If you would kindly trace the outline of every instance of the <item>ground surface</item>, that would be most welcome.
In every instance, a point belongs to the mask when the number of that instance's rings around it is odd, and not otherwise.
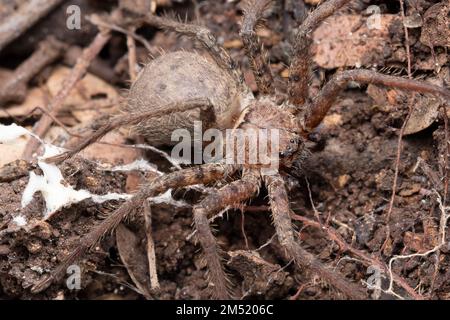
[[[445,199],[447,141],[443,117],[429,98],[388,89],[353,85],[340,98],[318,131],[323,141],[311,145],[311,156],[306,159],[301,172],[292,172],[290,196],[291,205],[296,215],[315,222],[318,216],[326,228],[340,235],[353,249],[386,265],[393,256],[425,252],[441,244],[439,199]],[[120,227],[120,236],[107,234],[102,242],[79,263],[83,271],[80,291],[69,291],[63,281],[38,294],[31,294],[29,288],[75,247],[83,235],[119,205],[119,201],[111,201],[100,205],[87,200],[61,211],[32,231],[17,230],[9,232],[0,239],[0,299],[143,299],[142,288],[148,289],[148,270],[138,266],[146,263],[143,218],[138,215]],[[287,260],[276,238],[269,242],[274,234],[263,189],[261,195],[241,211],[232,210],[216,221],[218,238],[222,244],[237,295],[244,298],[271,299],[326,299],[345,298],[326,283],[306,270],[300,270]],[[408,66],[400,8],[397,1],[356,1],[338,13],[338,20],[330,20],[316,35],[315,73],[310,91],[314,94],[326,79],[338,70],[363,65],[386,73],[406,75]],[[152,206],[153,233],[160,290],[146,296],[161,299],[207,299],[205,267],[192,234],[192,211],[163,204]],[[408,29],[411,63],[415,78],[422,78],[447,87],[450,83],[449,56],[441,35],[432,33],[446,27],[439,24],[425,32],[428,23],[439,23],[425,15],[428,9],[440,1],[406,1],[406,18],[421,17],[422,24]],[[398,260],[393,263],[393,271],[420,295],[428,299],[450,299],[450,236],[446,235],[439,251],[426,256]],[[245,70],[246,80],[256,89],[238,34],[240,13],[236,2],[200,1],[197,6],[185,3],[159,9],[193,17],[197,14],[202,23],[208,26]],[[303,221],[295,221],[303,247],[361,286],[370,281],[374,264],[350,250],[342,250],[326,231],[321,231]],[[61,166],[63,174],[72,186],[100,194],[108,192],[130,192],[144,181],[144,173],[102,171],[90,161],[77,158]],[[286,40],[294,33],[296,9],[288,0],[284,15],[279,6],[275,6],[259,33],[266,47],[271,50],[270,58],[280,91],[285,87],[290,48]],[[41,195],[36,195],[30,205],[23,209],[19,204],[29,177],[23,176],[0,184],[0,228],[11,228],[11,219],[19,212],[30,220],[39,220],[44,206]],[[107,85],[118,92],[127,86],[126,46],[123,36],[116,34],[101,55],[117,77],[116,83]],[[170,165],[153,153],[143,154],[106,145],[96,145],[86,156],[115,164],[144,155],[162,171],[170,171]],[[167,51],[195,48],[192,41],[149,28],[138,31],[147,37],[157,56],[159,47]],[[398,169],[397,190],[389,221],[386,221],[395,173],[399,131],[411,105],[421,112],[412,114],[404,138]],[[374,41],[364,29],[367,17],[366,8],[372,4],[380,5],[383,24]],[[26,117],[24,103],[4,108],[10,112],[0,118],[3,124],[14,122],[27,126],[32,125],[39,117]],[[65,112],[60,120],[79,131],[93,120],[91,114]],[[49,78],[55,77],[55,63],[33,80],[30,87],[49,88]],[[72,105],[85,106],[90,100],[111,98],[112,93],[97,97],[107,89],[90,89],[89,94],[72,101]],[[3,55],[1,68],[13,69],[18,62],[13,43]],[[179,190],[173,196],[192,204],[202,196],[198,192]],[[63,130],[51,130],[46,139],[58,143],[65,140]],[[332,23],[343,26],[348,22],[350,31],[362,38],[351,40]],[[392,299],[392,295],[369,290],[370,297]],[[381,286],[385,289],[389,286],[389,274],[382,272]],[[146,50],[138,47],[138,61],[149,59]],[[395,293],[408,298],[403,288],[394,285]],[[436,66],[429,45],[435,43]],[[390,229],[390,238],[384,245],[387,225]],[[124,142],[123,136],[110,138],[115,142]],[[363,19],[359,27],[355,27],[353,19]],[[310,9],[316,1],[306,1]]]

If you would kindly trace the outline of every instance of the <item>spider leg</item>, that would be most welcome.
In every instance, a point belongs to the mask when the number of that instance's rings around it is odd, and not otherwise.
[[[282,3],[282,9],[284,13],[283,22],[283,27],[285,35],[287,35],[289,26],[287,23],[287,14],[292,13],[296,22],[300,24],[304,21],[307,16],[307,9],[305,5],[304,0],[284,0]]]
[[[264,12],[269,6],[272,0],[246,0],[243,5],[243,19],[240,33],[248,59],[250,60],[250,64],[256,81],[259,92],[263,94],[269,94],[273,93],[273,87],[272,89],[273,79],[272,72],[271,72],[267,54],[264,51],[263,45],[261,44],[260,40],[255,31],[255,27],[262,18]]]
[[[223,69],[230,74],[237,84],[247,90],[249,90],[245,84],[243,75],[240,69],[225,49],[218,42],[216,38],[208,28],[200,25],[183,23],[167,18],[154,15],[147,15],[144,22],[155,27],[164,29],[188,36],[199,41],[210,54],[217,64]]]
[[[298,30],[295,37],[294,50],[289,70],[288,89],[289,99],[299,110],[308,99],[308,87],[311,76],[311,54],[310,50],[312,43],[312,33],[317,26],[325,19],[331,15],[337,10],[351,0],[329,0],[321,5],[311,13],[307,17],[301,25]]]
[[[149,184],[140,189],[131,199],[124,203],[84,237],[81,240],[77,247],[69,256],[65,258],[55,270],[32,287],[32,292],[36,293],[46,289],[50,285],[66,273],[66,269],[83,255],[88,250],[97,244],[100,239],[108,232],[112,230],[129,214],[135,210],[143,206],[143,202],[149,197],[165,192],[169,189],[182,187],[195,184],[204,184],[222,179],[228,175],[233,174],[237,167],[229,165],[208,164],[178,171],[157,178]]]
[[[117,116],[111,119],[92,134],[85,138],[73,149],[52,157],[46,158],[45,161],[49,163],[60,163],[74,156],[88,146],[102,138],[109,132],[117,128],[127,125],[137,124],[143,120],[158,116],[163,114],[172,113],[198,108],[210,108],[212,105],[208,99],[191,99],[186,101],[166,104],[157,108],[153,108],[146,112],[133,114],[125,114]]]
[[[354,299],[365,299],[366,295],[363,289],[356,285],[345,280],[343,276],[323,264],[310,253],[303,249],[296,241],[294,235],[294,230],[291,223],[289,201],[287,192],[283,178],[279,174],[275,175],[268,175],[264,176],[264,181],[267,187],[271,206],[272,216],[278,239],[283,248],[285,248],[288,256],[293,259],[298,266],[307,268],[311,270],[327,281],[347,296]]]
[[[260,184],[260,177],[258,173],[254,171],[248,171],[244,170],[242,179],[233,182],[219,189],[217,193],[211,194],[193,208],[194,221],[197,232],[198,239],[205,255],[211,282],[214,286],[214,296],[221,299],[226,299],[230,298],[229,282],[223,266],[219,247],[209,225],[208,216],[213,214],[221,209],[231,205],[239,203],[249,198],[258,192]]]
[[[312,102],[306,106],[305,123],[305,131],[309,132],[319,125],[334,102],[339,94],[347,85],[349,81],[355,81],[363,83],[381,85],[425,93],[431,93],[436,95],[440,95],[447,99],[450,99],[450,90],[421,81],[386,75],[374,71],[366,70],[348,70],[336,74],[332,78],[322,89]]]

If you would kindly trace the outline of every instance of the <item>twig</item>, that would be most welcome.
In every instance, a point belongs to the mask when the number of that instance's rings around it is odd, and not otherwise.
[[[405,22],[404,2],[403,0],[399,0],[400,4],[400,11],[403,25],[404,29],[405,37],[405,46],[407,58],[407,68],[408,78],[412,78],[411,67],[411,58],[409,42],[409,36],[408,29],[404,22]]]
[[[374,257],[369,255],[362,251],[354,248],[345,241],[334,229],[329,226],[321,225],[320,223],[302,216],[300,216],[291,211],[291,218],[295,220],[300,221],[305,224],[319,229],[325,232],[331,240],[336,242],[338,244],[342,251],[347,251],[353,254],[358,257],[365,262],[366,267],[371,265],[377,267],[381,270],[388,272],[388,268],[385,264]],[[421,300],[424,298],[419,294],[402,278],[396,274],[392,273],[392,278],[395,283],[401,287],[413,298],[417,300]]]
[[[388,265],[389,265],[388,271],[390,276],[390,281],[388,290],[385,292],[398,296],[393,290],[394,277],[393,276],[392,266],[393,262],[399,259],[404,259],[416,257],[425,257],[437,251],[446,244],[446,226],[448,221],[450,217],[450,214],[447,214],[448,207],[443,204],[441,196],[436,192],[437,196],[437,199],[441,212],[439,230],[440,240],[439,244],[433,248],[425,252],[421,253],[417,253],[406,255],[397,255],[391,258]]]
[[[61,54],[65,45],[52,37],[49,37],[39,43],[37,50],[28,58],[10,75],[8,80],[1,85],[0,90],[0,106],[10,102],[20,103],[25,99],[28,82],[45,67],[55,61]]]
[[[111,84],[115,84],[121,81],[113,69],[106,60],[104,60],[100,57],[95,57],[88,68],[88,72],[99,77],[104,80]],[[72,68],[76,64],[78,57],[82,55],[83,48],[76,46],[71,46],[66,52],[63,59],[63,63],[67,65]]]
[[[450,145],[446,142],[450,141],[449,138],[448,116],[447,114],[446,105],[443,105],[441,109],[443,113],[445,135],[444,136],[444,144],[445,142],[444,150],[445,154],[444,159],[444,169],[443,167],[444,177],[443,197],[442,201],[444,207],[447,203],[448,190],[449,182],[449,174],[448,159],[450,152]],[[440,247],[436,252],[436,261],[433,276],[431,283],[430,290],[430,297],[434,291],[435,282],[437,275],[439,271],[440,263]]]
[[[411,116],[413,109],[413,103],[409,103],[409,110],[404,122],[401,128],[398,139],[397,152],[396,157],[394,177],[392,188],[392,192],[386,217],[386,238],[380,250],[384,251],[390,239],[390,226],[389,224],[395,200],[395,196],[397,187],[400,160],[401,156],[402,142],[403,137],[406,126]],[[399,0],[400,4],[400,8],[402,20],[404,28],[405,38],[405,45],[407,57],[407,68],[408,78],[412,80],[411,66],[411,62],[409,42],[409,38],[408,29],[405,25],[404,20],[405,22],[404,4],[403,0]],[[411,95],[414,99],[415,94]]]
[[[305,177],[305,179],[307,186],[309,198],[311,204],[315,217],[321,226],[322,222],[321,221],[320,214],[316,208],[314,202],[312,198],[312,193],[310,187],[309,181],[307,177]]]
[[[245,244],[247,250],[249,249],[248,240],[248,239],[245,232],[245,217],[243,208],[239,211],[241,211],[241,231],[244,238]]]
[[[43,17],[62,2],[62,0],[31,0],[25,2],[16,12],[6,18],[7,19],[0,24],[0,51],[6,47],[11,42],[17,38],[22,34],[30,27]]]
[[[155,247],[152,234],[152,221],[150,205],[148,201],[144,201],[144,207],[145,229],[147,241],[147,252],[150,281],[151,289],[157,291],[160,287],[157,273],[156,264]]]
[[[446,104],[441,108],[441,109],[443,113],[444,122],[445,140],[446,147],[444,148],[446,155],[445,153],[444,160],[444,191],[443,202],[445,206],[447,203],[448,192],[449,186],[449,160],[448,158],[450,154],[450,147],[449,126],[449,120],[448,118]]]
[[[141,295],[143,294],[141,290],[135,286],[127,282],[120,279],[120,277],[115,274],[104,272],[96,270],[93,270],[92,272],[99,275],[107,277],[111,277],[113,279],[117,281],[117,283],[124,286]]]
[[[99,27],[107,28],[114,31],[122,33],[140,42],[149,52],[152,51],[152,47],[147,40],[143,37],[137,34],[133,31],[127,30],[122,27],[110,22],[104,20],[98,16],[96,15],[86,16],[86,20],[93,24],[98,26]]]
[[[129,73],[130,77],[130,81],[133,82],[136,80],[137,76],[136,67],[137,63],[136,52],[136,47],[135,40],[131,35],[127,35],[127,39],[128,57]],[[131,32],[134,33],[134,31],[132,28]]]
[[[413,106],[414,105],[410,104],[409,111],[401,128],[399,134],[397,146],[396,161],[395,163],[394,176],[392,187],[392,191],[387,213],[386,216],[386,238],[380,250],[383,251],[387,245],[389,241],[390,237],[390,226],[389,224],[392,212],[394,206],[396,190],[397,190],[398,178],[400,162],[403,142],[403,137],[406,126],[410,118],[412,113]]]
[[[307,284],[304,284],[300,285],[297,291],[294,295],[289,298],[289,300],[297,300],[304,289],[306,285]]]
[[[271,244],[273,240],[278,236],[276,235],[278,234],[274,233],[271,238],[258,248],[253,251],[256,251],[257,252],[261,250]]]
[[[77,61],[75,66],[70,73],[64,80],[61,89],[51,101],[47,109],[54,114],[57,114],[62,107],[63,103],[71,91],[82,77],[84,76],[92,60],[97,56],[100,51],[108,41],[110,37],[110,32],[99,32],[93,41],[83,52],[81,56]],[[39,121],[34,125],[33,132],[38,136],[43,137],[49,129],[53,121],[49,116],[43,115]],[[27,144],[22,157],[29,160],[40,144],[35,139],[31,139]]]

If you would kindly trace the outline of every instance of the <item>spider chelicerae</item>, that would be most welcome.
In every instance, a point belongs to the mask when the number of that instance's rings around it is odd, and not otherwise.
[[[98,242],[106,232],[113,229],[129,214],[142,206],[147,198],[160,194],[168,190],[199,184],[209,184],[226,179],[234,179],[215,192],[207,195],[192,208],[196,234],[205,256],[208,269],[210,287],[215,297],[226,299],[233,296],[222,259],[221,251],[210,226],[209,218],[224,208],[237,205],[255,196],[263,183],[267,189],[273,222],[278,240],[288,256],[299,266],[309,268],[347,296],[355,298],[364,298],[366,294],[364,288],[350,282],[323,264],[310,253],[303,249],[296,238],[290,216],[289,198],[285,184],[285,177],[305,156],[305,139],[321,122],[341,91],[346,87],[349,81],[393,87],[450,98],[450,90],[419,81],[386,75],[365,69],[350,70],[336,73],[315,97],[310,98],[308,94],[309,81],[311,77],[311,57],[312,31],[323,21],[350,0],[327,0],[307,16],[296,32],[288,79],[287,95],[283,96],[276,91],[273,78],[267,56],[254,29],[270,4],[271,0],[246,0],[243,5],[243,19],[240,33],[246,53],[256,80],[259,96],[254,98],[244,80],[242,72],[208,29],[202,26],[188,24],[153,15],[139,19],[151,25],[192,37],[201,43],[214,60],[202,63],[213,64],[231,79],[229,86],[238,89],[242,96],[251,98],[240,101],[239,115],[232,119],[230,127],[245,130],[260,128],[266,129],[275,128],[279,130],[279,169],[269,174],[257,165],[212,163],[191,167],[163,175],[146,184],[128,201],[124,203],[82,239],[76,250],[62,262],[59,267],[34,286],[33,291],[37,292],[44,289],[64,273],[67,267]],[[146,119],[157,117],[162,114],[204,108],[214,107],[209,97],[205,96],[168,104],[144,112],[132,113],[114,118],[72,150],[47,160],[58,163],[72,156],[116,127],[127,124],[139,124]],[[198,53],[183,53],[186,59],[198,56]]]

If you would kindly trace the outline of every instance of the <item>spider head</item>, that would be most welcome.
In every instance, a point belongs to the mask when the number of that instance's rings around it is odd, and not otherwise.
[[[279,153],[280,165],[286,167],[290,167],[301,159],[303,159],[303,155],[305,152],[305,146],[303,137],[297,133],[289,131],[284,130],[280,130],[280,136],[279,138],[280,142],[279,149]]]
[[[305,145],[303,136],[301,135],[302,131],[297,118],[287,109],[266,98],[262,98],[253,102],[248,108],[245,113],[241,127],[245,128],[260,129],[266,129],[270,132],[268,133],[270,149],[276,146],[278,162],[281,167],[291,167],[302,158],[305,153]]]

